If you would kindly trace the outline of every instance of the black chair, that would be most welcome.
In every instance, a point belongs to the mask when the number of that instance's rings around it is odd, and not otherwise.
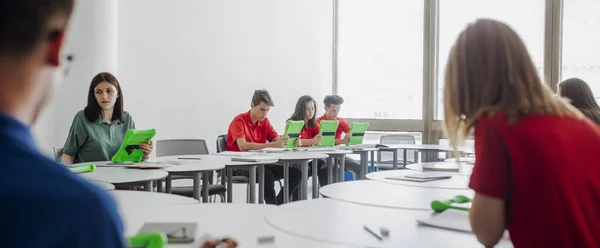
[[[172,139],[168,140],[157,140],[156,153],[157,157],[167,156],[188,155],[209,154],[209,152],[205,140],[199,139]],[[225,199],[225,193],[227,190],[223,185],[215,184],[209,184],[209,195],[219,195],[223,202]],[[172,187],[171,193],[189,197],[193,197],[193,186],[183,186],[181,187]],[[175,176],[171,176],[171,180],[191,179],[193,177],[187,176]],[[212,183],[212,178],[208,181]],[[204,188],[206,185],[202,185]]]

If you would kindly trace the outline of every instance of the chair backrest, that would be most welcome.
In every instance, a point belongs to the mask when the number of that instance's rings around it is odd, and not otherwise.
[[[390,145],[399,144],[414,144],[416,143],[414,135],[408,134],[395,134],[393,135],[385,135],[381,136],[380,140],[380,144]],[[378,158],[378,162],[384,161],[389,162],[393,161],[393,155],[390,153],[379,153]],[[408,152],[407,155],[407,160],[412,162],[416,161],[414,156],[418,156],[418,153]],[[403,151],[398,151],[398,160],[403,160]]]
[[[226,151],[227,144],[227,140],[226,139],[227,135],[223,134],[224,135],[219,135],[216,141],[217,154],[218,153]]]
[[[199,139],[171,139],[167,140],[158,140],[156,146],[156,157],[166,156],[187,155],[209,154],[208,148],[206,144],[205,140]]]
[[[61,146],[61,148],[57,148],[55,147],[53,148],[54,152],[54,158],[56,162],[61,162],[61,158],[64,152],[64,150]]]

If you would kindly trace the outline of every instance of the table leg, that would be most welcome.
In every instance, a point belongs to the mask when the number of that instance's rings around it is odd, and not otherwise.
[[[334,161],[334,159],[331,155],[327,158],[328,170],[328,184],[334,183],[333,182],[333,178],[334,168],[336,165]]]
[[[406,169],[407,161],[407,156],[408,150],[406,149],[404,149],[403,154],[403,169]]]
[[[289,201],[289,162],[283,162],[284,180],[284,186],[282,190],[284,190],[283,201],[283,203],[288,203]]]
[[[361,152],[360,157],[361,170],[359,174],[359,180],[364,180],[366,177],[367,172],[368,168],[368,153],[364,152]]]
[[[165,192],[167,193],[171,193],[172,184],[170,183],[172,183],[171,179],[172,181],[172,176],[169,174],[166,179],[165,185],[166,184],[165,188]]]
[[[156,181],[157,185],[157,192],[163,192],[163,182],[162,184],[163,180],[161,179]]]
[[[153,192],[151,191],[153,191],[153,181],[146,181],[143,186],[145,191]]]
[[[200,196],[201,180],[200,178],[202,173],[200,172],[196,172],[198,173],[193,173],[193,198],[197,200],[200,200]]]
[[[249,182],[248,180],[250,192],[248,193],[250,194],[249,199],[249,203],[256,203],[256,173],[257,167],[255,164],[254,166],[250,166],[249,171]]]
[[[265,165],[258,165],[258,170],[259,190],[258,188],[259,194],[258,203],[262,204],[266,203],[264,201],[264,177]]]
[[[398,155],[398,149],[394,149],[393,152],[393,168],[395,171],[398,167],[398,161],[397,163]]]
[[[340,162],[339,165],[338,182],[344,182],[345,164],[345,155],[343,155],[339,157]]]
[[[300,186],[301,190],[301,200],[305,200],[307,199],[307,195],[308,187],[307,188],[308,182],[307,184],[308,178],[308,164],[309,160],[303,160],[305,161],[301,161],[300,165],[301,165],[302,174]]]
[[[209,191],[210,179],[212,171],[203,171],[202,174],[202,186],[201,184],[202,190],[202,202],[204,203],[208,203],[209,201]]]
[[[227,176],[227,201],[228,203],[232,203],[232,199],[233,195],[232,193],[233,189],[232,185],[233,183],[232,176],[233,172],[232,168],[226,168]]]
[[[369,171],[374,172],[375,172],[375,161],[374,159],[375,155],[375,151],[370,151],[371,166],[371,170]]]
[[[319,169],[318,164],[318,160],[316,159],[313,160],[312,169],[312,197],[313,199],[318,198],[319,190],[319,186],[318,175],[317,170]]]

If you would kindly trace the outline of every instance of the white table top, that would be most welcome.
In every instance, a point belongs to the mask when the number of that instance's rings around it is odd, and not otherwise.
[[[311,152],[299,151],[297,152],[291,152],[277,153],[272,155],[274,156],[278,156],[280,161],[289,161],[300,160],[321,159],[325,159],[329,157],[327,154],[319,152]],[[268,157],[271,154],[267,154]]]
[[[108,191],[114,190],[115,188],[116,187],[112,184],[106,182],[98,181],[91,180],[92,183],[97,186],[103,190]]]
[[[253,247],[262,248],[288,247],[293,248],[320,247],[325,248],[340,248],[345,246],[329,244],[303,238],[283,232],[266,223],[265,214],[276,210],[277,206],[258,204],[196,204],[192,205],[160,206],[139,209],[134,206],[122,209],[121,215],[125,226],[125,236],[135,235],[145,222],[197,222],[198,230],[195,237],[196,241],[192,244],[171,244],[166,247],[200,247],[200,238],[207,234],[214,237],[229,236],[238,241],[238,247],[243,248]],[[274,236],[274,242],[261,244],[257,242],[258,238],[263,236]]]
[[[424,226],[420,226],[415,220],[430,217],[433,212],[383,208],[376,208],[327,199],[318,199],[309,201],[299,201],[280,206],[267,214],[266,221],[281,230],[302,237],[339,244],[366,247],[482,247],[473,234]],[[380,241],[365,230],[364,224],[378,231],[381,226],[389,229],[389,238]],[[502,240],[498,247],[510,247],[513,245],[507,240]]]
[[[230,157],[221,156],[217,155],[187,155],[185,156],[171,156],[157,157],[156,161],[163,163],[168,163],[172,164],[171,166],[164,168],[165,171],[174,173],[181,172],[194,172],[207,171],[220,170],[224,168],[226,161],[231,161]],[[200,158],[199,160],[185,159],[180,158]]]
[[[473,164],[459,163],[437,162],[428,162],[426,163],[420,163],[410,164],[406,166],[407,169],[412,170],[419,171],[423,171],[423,164],[427,164],[431,166],[435,166],[436,164],[443,165],[458,165],[459,167],[459,173],[453,172],[460,175],[469,176],[471,175],[474,166]]]
[[[397,208],[417,210],[431,210],[430,205],[433,200],[446,200],[454,198],[457,195],[463,195],[472,198],[475,191],[469,190],[444,189],[417,187],[389,184],[370,180],[361,180],[359,181],[353,181],[330,184],[320,189],[321,196],[337,200],[359,204],[381,207]]]
[[[96,167],[96,170],[93,172],[83,173],[77,174],[87,179],[95,181],[101,181],[114,184],[132,183],[139,182],[143,182],[161,179],[167,177],[168,173],[165,171],[157,169],[130,169],[118,167]]]
[[[407,181],[403,180],[387,179],[387,177],[400,177],[408,175],[422,173],[411,170],[390,170],[388,171],[381,171],[367,174],[365,178],[372,180],[392,184],[403,185],[408,186],[430,188],[453,189],[469,189],[468,187],[469,177],[464,175],[454,174],[450,179],[434,180],[435,181],[421,182]]]
[[[454,147],[448,145],[426,144],[395,144],[391,145],[385,145],[388,147],[381,147],[380,150],[399,149],[418,150],[423,151],[450,151],[448,152],[454,151]],[[460,152],[470,153],[474,153],[474,149],[472,147],[460,146],[456,148]]]
[[[474,164],[475,162],[475,157],[461,157],[457,158],[449,158],[444,161],[447,162],[454,163],[458,162],[461,163]]]
[[[199,204],[199,201],[192,198],[171,194],[157,192],[137,191],[116,190],[114,191],[110,191],[108,192],[115,200],[120,210],[130,210],[132,211],[147,207],[158,206],[178,205],[185,204]]]

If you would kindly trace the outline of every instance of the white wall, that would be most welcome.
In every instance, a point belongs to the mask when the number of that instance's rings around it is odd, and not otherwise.
[[[174,138],[202,138],[207,140],[210,149],[214,150],[214,142],[217,136],[226,132],[230,121],[237,114],[248,110],[253,90],[263,88],[269,90],[276,104],[269,114],[269,118],[279,132],[283,132],[285,120],[291,115],[298,97],[305,94],[315,97],[322,115],[322,98],[331,91],[332,2],[328,0],[208,0],[196,1],[129,0],[118,2],[118,76],[124,90],[125,107],[135,120],[138,128],[155,128],[158,132],[157,139]]]

